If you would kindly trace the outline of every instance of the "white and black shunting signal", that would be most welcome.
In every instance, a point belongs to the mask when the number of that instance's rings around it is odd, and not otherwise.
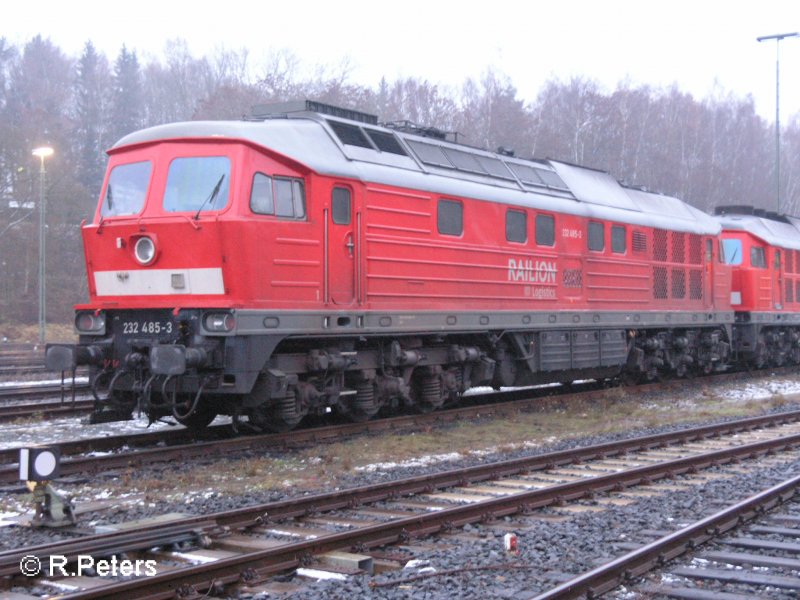
[[[61,452],[59,447],[34,447],[32,448],[21,448],[19,458],[19,477],[21,481],[49,481],[58,477],[60,472],[60,456]]]

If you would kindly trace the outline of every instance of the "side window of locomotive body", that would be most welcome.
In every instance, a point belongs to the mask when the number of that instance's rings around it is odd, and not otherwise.
[[[101,204],[100,212],[102,217],[108,217],[138,214],[143,208],[152,170],[152,164],[148,161],[118,165],[112,168]]]
[[[711,240],[707,239],[705,243],[705,259],[706,263],[712,262],[713,256],[713,245]]]
[[[332,193],[332,206],[331,217],[334,224],[343,225],[349,225],[351,221],[351,191],[345,188],[335,187]]]
[[[514,210],[507,210],[506,215],[506,240],[511,242],[524,243],[527,241],[527,215],[525,212]]]
[[[535,240],[537,245],[544,246],[554,246],[555,242],[555,221],[553,216],[540,214],[536,216],[535,227]]]
[[[611,227],[611,248],[613,253],[622,254],[626,254],[626,230],[624,226],[615,226],[617,225]]]
[[[259,172],[254,175],[251,192],[250,207],[254,214],[271,215],[287,219],[306,219],[304,186],[302,180],[293,178],[271,177]]]
[[[752,246],[750,254],[751,256],[751,266],[755,268],[759,268],[763,269],[767,267],[766,263],[765,248],[758,246]]]
[[[722,250],[721,254],[728,265],[737,266],[742,264],[743,260],[743,250],[742,241],[739,239],[722,239]]]
[[[438,203],[437,218],[437,226],[439,234],[458,236],[462,235],[463,231],[463,205],[459,202],[451,200],[440,199]]]
[[[604,235],[604,227],[603,223],[590,221],[588,225],[588,248],[592,251],[603,251],[605,246]]]
[[[222,210],[228,203],[230,180],[230,160],[226,157],[212,156],[214,157],[192,157],[176,158],[170,163],[163,203],[164,210],[170,212],[192,212],[196,213]]]
[[[774,262],[774,266],[775,270],[779,271],[781,266],[781,254],[780,250],[775,249]]]

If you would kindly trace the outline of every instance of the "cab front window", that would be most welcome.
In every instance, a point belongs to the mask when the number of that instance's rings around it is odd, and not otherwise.
[[[193,157],[177,158],[172,161],[169,168],[163,202],[163,210],[171,212],[192,212],[197,214],[208,211],[217,211],[227,206],[230,186],[230,160],[226,157]]]
[[[722,239],[722,254],[725,264],[736,266],[742,264],[743,256],[741,239]]]
[[[138,214],[142,210],[145,200],[152,170],[152,164],[148,161],[117,165],[110,172],[100,211],[102,217],[108,217]]]

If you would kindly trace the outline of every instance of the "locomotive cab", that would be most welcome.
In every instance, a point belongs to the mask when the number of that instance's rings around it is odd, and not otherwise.
[[[85,364],[90,366],[92,389],[99,405],[93,420],[128,418],[137,405],[154,419],[169,413],[188,425],[203,426],[219,413],[231,412],[229,396],[250,392],[262,364],[230,357],[270,351],[271,340],[261,338],[250,343],[237,336],[237,309],[255,298],[264,304],[277,295],[264,276],[275,261],[275,238],[292,234],[291,227],[306,222],[305,177],[301,169],[268,155],[264,150],[238,140],[202,139],[174,139],[127,143],[125,138],[111,151],[108,169],[93,221],[81,227],[89,277],[90,303],[76,307],[75,327],[80,337],[78,346],[51,344],[46,355],[48,368],[65,371]]]

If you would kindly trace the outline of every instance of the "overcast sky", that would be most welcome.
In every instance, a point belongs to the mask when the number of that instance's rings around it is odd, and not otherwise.
[[[132,2],[43,0],[3,2],[0,35],[19,45],[40,33],[75,57],[89,39],[113,61],[123,43],[137,51],[144,62],[160,55],[166,39],[184,38],[195,57],[211,53],[215,48],[248,49],[252,66],[262,65],[271,52],[287,48],[306,64],[338,64],[346,57],[352,66],[350,82],[373,86],[382,78],[414,77],[456,86],[468,77],[478,78],[488,66],[508,75],[524,100],[533,100],[546,79],[582,76],[597,80],[608,91],[626,77],[632,84],[669,85],[676,81],[680,88],[702,98],[713,92],[716,83],[739,96],[753,94],[758,112],[773,121],[775,109],[775,41],[756,43],[757,36],[800,31],[800,0],[561,0],[495,1],[405,0],[394,2],[342,0],[298,0],[294,2],[138,0]],[[781,122],[800,111],[800,38],[781,41]]]

